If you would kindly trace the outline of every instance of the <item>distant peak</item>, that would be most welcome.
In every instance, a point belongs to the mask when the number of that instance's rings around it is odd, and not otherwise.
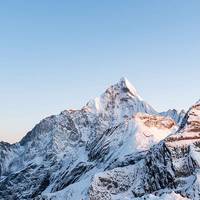
[[[196,105],[200,104],[200,99],[194,104]]]
[[[129,82],[127,78],[126,77],[122,77],[120,80],[120,82],[125,82],[123,83]]]
[[[142,99],[139,95],[136,89],[135,88],[129,81],[126,77],[122,77],[119,82],[118,84],[120,85],[121,89],[125,91],[130,93],[131,95],[136,96],[140,99]]]

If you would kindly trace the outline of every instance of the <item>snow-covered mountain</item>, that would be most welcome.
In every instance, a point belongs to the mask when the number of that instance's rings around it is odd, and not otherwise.
[[[180,125],[182,121],[185,116],[186,112],[183,110],[182,109],[179,113],[176,109],[169,109],[168,111],[162,112],[160,114],[165,117],[168,117],[172,119],[179,125]]]
[[[142,99],[136,90],[127,79],[122,78],[118,83],[108,88],[101,96],[90,101],[80,110],[67,110],[62,112],[58,115],[48,117],[35,126],[21,141],[13,145],[3,142],[0,143],[0,199],[10,200],[17,199],[54,200],[117,200],[128,199],[126,200],[153,199],[200,199],[199,181],[198,168],[199,170],[200,108],[200,103],[195,103],[184,116],[175,112],[158,113],[147,103]]]

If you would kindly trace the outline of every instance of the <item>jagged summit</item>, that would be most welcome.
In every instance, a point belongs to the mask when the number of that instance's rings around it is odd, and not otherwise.
[[[135,88],[129,81],[126,77],[122,77],[118,83],[117,83],[121,88],[124,92],[128,92],[132,95],[140,99],[141,101],[142,99]]]
[[[115,84],[110,86],[101,96],[96,98],[89,101],[84,108],[85,109],[93,113],[97,114],[97,113],[111,120],[113,125],[114,124],[119,123],[125,119],[131,117],[138,112],[152,114],[157,114],[157,112],[146,102],[140,97],[138,93],[134,87],[127,79],[123,77],[120,81]]]
[[[184,117],[186,113],[184,110],[182,110],[179,112],[175,109],[169,109],[168,111],[162,112],[161,111],[160,115],[171,118],[172,119],[178,124],[180,125],[181,124]]]
[[[200,104],[200,98],[195,104],[195,105]]]

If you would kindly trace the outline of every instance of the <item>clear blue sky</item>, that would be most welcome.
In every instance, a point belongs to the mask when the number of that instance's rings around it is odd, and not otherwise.
[[[49,0],[19,1],[9,0],[0,2],[0,112],[0,140],[14,142],[18,140],[39,121],[44,117],[52,114],[56,114],[67,108],[79,108],[92,98],[102,93],[109,85],[118,81],[122,76],[126,76],[133,84],[143,98],[159,111],[165,110],[169,108],[186,109],[200,97],[199,89],[200,83],[200,1],[176,0],[161,1],[157,0],[131,0],[75,1]]]

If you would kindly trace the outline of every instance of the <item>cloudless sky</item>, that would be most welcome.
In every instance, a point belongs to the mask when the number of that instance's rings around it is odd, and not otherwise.
[[[0,140],[15,142],[22,138],[37,123],[43,118],[52,114],[57,114],[61,111],[70,108],[80,108],[90,99],[99,95],[110,85],[116,82],[123,76],[127,77],[137,89],[141,96],[157,110],[162,111],[171,108],[186,109],[200,98],[199,88],[200,82],[200,1],[196,0],[170,0],[166,1],[154,0],[127,0],[123,1],[117,0],[105,0],[99,1],[87,0],[83,1],[49,0],[19,1],[9,0],[0,2],[0,128]]]

